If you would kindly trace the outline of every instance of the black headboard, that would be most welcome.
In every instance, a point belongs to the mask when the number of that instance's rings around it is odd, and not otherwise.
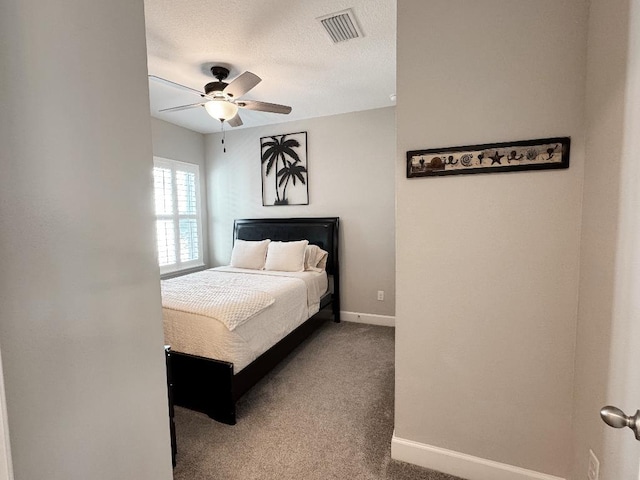
[[[234,223],[234,239],[253,241],[267,239],[275,241],[290,241],[307,240],[328,252],[326,271],[332,278],[332,291],[321,299],[321,309],[331,304],[335,322],[340,322],[340,279],[339,256],[339,217],[324,217],[322,218],[280,218],[258,219],[236,219]]]
[[[338,245],[339,217],[325,217],[323,218],[279,218],[257,219],[236,219],[234,223],[234,240],[237,239],[253,241],[267,239],[275,241],[289,241],[308,240],[310,244],[314,244],[328,252],[327,267],[327,273],[335,277],[339,275],[339,252]]]

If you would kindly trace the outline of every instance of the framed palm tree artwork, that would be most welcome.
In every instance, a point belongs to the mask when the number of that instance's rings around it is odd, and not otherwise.
[[[307,143],[307,132],[294,133],[261,137],[260,142],[261,149],[262,193],[263,206],[292,205],[309,205],[308,184]]]

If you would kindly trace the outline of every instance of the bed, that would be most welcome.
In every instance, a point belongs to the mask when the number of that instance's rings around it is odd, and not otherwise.
[[[340,322],[340,285],[338,243],[339,218],[335,217],[318,218],[266,219],[239,219],[234,222],[234,240],[257,241],[267,239],[280,242],[292,242],[304,240],[328,252],[325,272],[277,273],[250,271],[228,267],[210,270],[183,277],[187,302],[198,285],[216,285],[226,278],[241,293],[247,285],[273,294],[276,301],[266,306],[259,304],[251,305],[257,313],[240,325],[231,324],[229,328],[216,321],[207,322],[202,315],[183,311],[188,309],[168,303],[168,295],[163,294],[163,322],[165,326],[165,338],[171,349],[171,370],[173,401],[177,405],[201,412],[220,422],[232,425],[236,423],[236,401],[324,322],[331,317],[336,322]],[[305,294],[305,304],[309,308],[304,310],[280,295],[293,295],[290,287],[300,288],[300,284],[304,287],[297,295]],[[180,326],[188,324],[199,326],[190,333]],[[270,278],[268,285],[262,283],[264,273]]]

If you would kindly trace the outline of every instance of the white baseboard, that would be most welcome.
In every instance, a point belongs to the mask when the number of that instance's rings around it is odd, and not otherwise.
[[[11,454],[9,444],[9,436],[7,418],[6,402],[3,377],[3,369],[1,357],[0,358],[0,480],[12,480],[13,476]]]
[[[469,480],[566,480],[560,477],[550,475],[457,452],[396,437],[394,432],[391,445],[391,457],[396,460],[402,461],[463,478]]]
[[[382,315],[353,312],[341,311],[340,313],[342,322],[343,321],[376,325],[395,327],[395,317]]]

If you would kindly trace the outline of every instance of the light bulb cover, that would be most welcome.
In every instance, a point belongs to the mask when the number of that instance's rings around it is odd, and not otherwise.
[[[238,110],[238,106],[233,103],[223,99],[214,99],[204,104],[207,113],[211,116],[216,119],[223,121],[228,120],[232,118],[237,114]]]

